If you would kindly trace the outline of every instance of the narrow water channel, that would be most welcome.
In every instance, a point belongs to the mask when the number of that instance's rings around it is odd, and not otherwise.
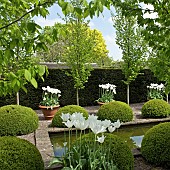
[[[127,141],[128,146],[132,149],[136,148],[141,147],[141,144],[143,137],[147,130],[148,130],[156,124],[146,124],[144,125],[136,125],[123,127],[123,126],[117,131],[113,132],[113,134],[117,135],[122,138],[126,143]],[[58,133],[50,133],[50,135],[51,143],[52,143],[55,156],[62,156],[64,152],[64,147],[63,143],[65,142],[64,135],[64,133],[60,133],[62,132]],[[76,138],[75,133],[72,133],[71,141],[74,141]],[[66,142],[68,142],[68,134],[66,134]]]

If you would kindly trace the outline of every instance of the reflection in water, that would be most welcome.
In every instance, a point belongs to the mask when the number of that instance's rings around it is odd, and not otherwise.
[[[135,146],[140,148],[141,146],[142,140],[144,136],[144,135],[140,136],[134,136],[129,138],[132,139],[132,140],[135,145]]]
[[[141,143],[144,135],[146,131],[153,127],[153,124],[147,125],[137,125],[135,128],[134,126],[124,127],[123,126],[117,131],[113,132],[113,134],[121,137],[128,145],[131,149],[141,147]],[[64,133],[51,133],[50,135],[51,143],[52,143],[55,155],[56,156],[61,156],[65,153],[64,149],[64,145],[62,144],[65,142],[64,139]],[[74,132],[72,133],[71,142],[73,142],[76,138],[75,134]],[[66,140],[68,143],[68,135],[66,135]]]

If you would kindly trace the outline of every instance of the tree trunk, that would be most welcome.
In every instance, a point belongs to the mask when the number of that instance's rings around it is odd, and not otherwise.
[[[168,94],[166,94],[166,100],[168,104]]]
[[[127,103],[129,106],[129,84],[127,84]]]
[[[79,107],[79,89],[77,88],[76,90],[76,94],[77,104]]]
[[[16,95],[17,105],[19,105],[19,92],[17,92]]]

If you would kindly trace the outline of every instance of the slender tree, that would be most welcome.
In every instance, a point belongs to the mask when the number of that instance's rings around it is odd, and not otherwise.
[[[126,79],[124,82],[127,86],[127,102],[129,105],[129,86],[132,81],[136,79],[136,78],[140,72],[141,69],[143,68],[145,59],[147,55],[147,48],[146,43],[143,38],[141,34],[142,28],[138,27],[137,25],[136,18],[132,16],[124,16],[120,8],[116,8],[116,16],[114,16],[114,26],[116,30],[116,43],[118,44],[122,51],[123,56],[122,69]]]
[[[93,50],[94,41],[93,40],[90,36],[87,36],[88,32],[87,22],[83,19],[82,15],[77,15],[74,13],[71,14],[66,16],[66,23],[67,27],[66,34],[66,50],[64,56],[66,63],[70,68],[72,70],[66,74],[74,78],[74,87],[76,88],[77,104],[78,106],[79,104],[79,90],[84,88],[84,83],[88,81],[88,77],[90,76],[90,72],[92,68],[90,64],[91,62],[91,58]],[[73,6],[83,7],[83,5],[81,1],[77,0],[78,1],[72,1]]]

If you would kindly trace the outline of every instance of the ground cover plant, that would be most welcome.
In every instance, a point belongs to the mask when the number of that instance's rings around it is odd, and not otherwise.
[[[0,136],[5,136],[12,135],[12,136],[28,134],[34,132],[38,127],[39,121],[38,117],[36,113],[33,109],[19,105],[9,105],[1,107],[0,108]]]

